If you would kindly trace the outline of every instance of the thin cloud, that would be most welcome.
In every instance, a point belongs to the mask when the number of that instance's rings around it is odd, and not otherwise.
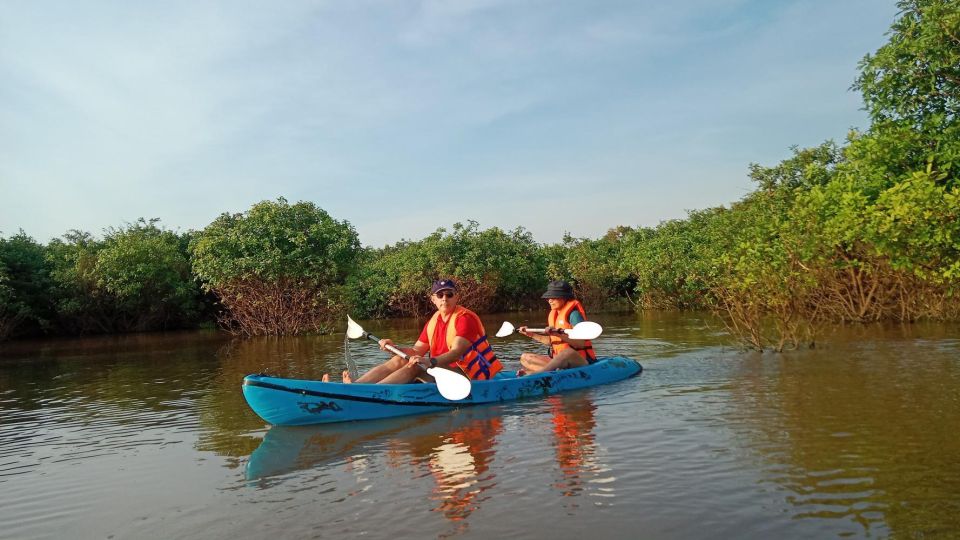
[[[241,212],[260,199],[308,199],[357,227],[364,243],[384,243],[428,233],[440,226],[473,218],[485,225],[524,225],[542,241],[558,241],[562,234],[540,201],[583,209],[570,232],[580,236],[599,235],[612,226],[642,224],[684,215],[686,209],[730,203],[751,187],[745,173],[749,161],[773,162],[789,155],[789,146],[842,137],[849,126],[862,123],[858,97],[847,92],[858,58],[880,45],[896,4],[869,0],[760,3],[747,0],[617,3],[523,1],[435,2],[285,2],[274,5],[236,2],[140,4],[41,2],[0,4],[0,80],[0,230],[9,235],[20,227],[43,241],[76,227],[94,232],[142,217],[160,217],[170,227],[201,228],[223,211]],[[589,182],[588,195],[556,187]],[[445,193],[445,205],[427,203]]]

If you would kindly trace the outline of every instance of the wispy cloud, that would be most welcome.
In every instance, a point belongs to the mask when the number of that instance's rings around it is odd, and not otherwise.
[[[358,227],[365,243],[383,244],[473,217],[486,225],[525,225],[545,242],[560,239],[548,206],[565,204],[586,210],[568,222],[577,236],[590,236],[620,224],[651,224],[696,208],[737,200],[750,187],[744,173],[749,161],[769,162],[786,156],[790,144],[814,144],[862,121],[857,97],[847,92],[857,59],[880,44],[895,11],[894,2],[753,2],[745,0],[610,3],[485,0],[433,2],[176,2],[159,4],[44,1],[0,4],[0,202],[0,231],[7,235],[21,227],[44,241],[73,227],[94,231],[142,216],[163,218],[168,225],[199,229],[223,211],[241,211],[263,198],[309,199]],[[439,192],[448,194],[444,207],[426,203]],[[557,189],[557,185],[591,185],[588,191]]]

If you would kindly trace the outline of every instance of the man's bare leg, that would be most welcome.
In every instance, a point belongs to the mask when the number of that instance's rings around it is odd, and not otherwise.
[[[413,382],[416,377],[424,373],[424,370],[415,366],[411,367],[406,367],[406,361],[404,360],[404,365],[379,381],[382,384],[405,384]]]
[[[343,383],[377,383],[382,382],[394,372],[406,366],[407,361],[398,356],[393,356],[391,359],[378,366],[374,367],[355,381],[352,380],[348,371],[343,371]]]

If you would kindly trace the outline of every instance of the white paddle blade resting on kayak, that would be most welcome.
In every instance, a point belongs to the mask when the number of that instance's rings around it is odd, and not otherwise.
[[[596,338],[602,334],[603,329],[598,323],[590,321],[582,321],[569,330],[562,330],[570,339],[581,340],[591,340]],[[504,322],[495,335],[497,337],[505,337],[510,335],[515,331],[515,327],[509,322]],[[527,332],[544,334],[546,328],[528,328]]]
[[[470,379],[458,373],[447,369],[436,367],[430,367],[425,371],[435,379],[439,393],[445,398],[452,401],[458,401],[464,399],[470,394],[471,388]],[[352,340],[364,337],[379,343],[380,338],[367,332],[348,316],[347,336]],[[410,358],[407,354],[395,347],[388,345],[386,349],[404,359]]]
[[[471,384],[470,379],[460,374],[450,370],[438,367],[431,367],[426,370],[428,374],[434,377],[440,394],[445,398],[452,401],[459,401],[464,399],[471,393]]]

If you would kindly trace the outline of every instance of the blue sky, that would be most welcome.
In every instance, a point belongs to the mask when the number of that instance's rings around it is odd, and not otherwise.
[[[897,11],[893,0],[734,0],[546,2],[533,0],[201,2],[97,2],[10,0],[0,3],[0,233],[6,237],[21,229],[43,243],[74,228],[100,235],[104,228],[155,216],[169,229],[201,229],[222,212],[242,212],[263,199],[309,200],[355,226],[364,244],[379,247],[473,218],[483,227],[527,228],[539,242],[558,242],[566,232],[578,237],[597,237],[615,225],[648,226],[687,215],[685,211],[732,203],[754,188],[746,174],[749,162],[772,165],[790,155],[790,145],[811,146],[868,124],[859,95],[849,90],[861,58],[881,45]]]

